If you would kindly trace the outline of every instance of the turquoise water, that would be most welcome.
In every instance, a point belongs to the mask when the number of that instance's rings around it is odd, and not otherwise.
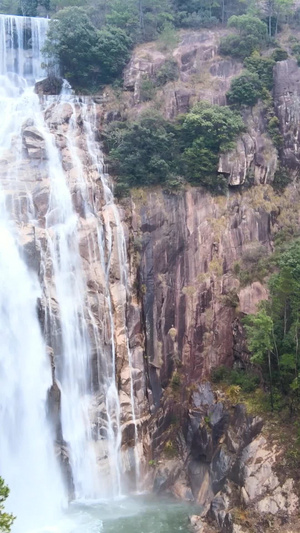
[[[187,533],[190,531],[189,526],[189,516],[200,512],[200,508],[195,506],[163,498],[159,499],[151,496],[144,495],[116,500],[108,502],[99,502],[81,503],[72,504],[68,513],[68,517],[75,526],[70,529],[71,533],[178,533],[176,532]]]

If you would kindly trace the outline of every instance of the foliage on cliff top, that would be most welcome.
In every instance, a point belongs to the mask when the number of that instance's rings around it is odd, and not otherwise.
[[[130,186],[162,184],[170,184],[171,180],[175,185],[180,183],[180,177],[193,184],[206,186],[213,192],[220,192],[224,190],[225,182],[224,177],[217,172],[219,153],[231,149],[238,134],[245,128],[241,116],[228,108],[202,102],[198,104],[188,113],[179,117],[176,123],[168,122],[154,111],[143,113],[135,123],[112,123],[106,128],[105,137],[105,147],[110,157],[112,169],[118,176],[119,184]]]
[[[15,518],[12,514],[5,512],[4,507],[4,502],[5,502],[9,495],[9,489],[5,484],[4,480],[0,477],[0,532],[4,533],[8,533],[11,531],[11,527]]]
[[[87,86],[91,87],[95,83],[106,83],[111,81],[120,74],[129,58],[129,52],[131,45],[131,40],[123,30],[115,27],[108,27],[100,31],[96,29],[82,9],[71,7],[61,11],[51,20],[47,39],[44,50],[46,55],[49,59],[48,67],[50,71],[57,64],[59,64],[62,75],[75,85]]]

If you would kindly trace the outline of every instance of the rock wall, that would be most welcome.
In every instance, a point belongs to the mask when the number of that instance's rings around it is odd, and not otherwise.
[[[199,188],[189,188],[179,194],[170,194],[161,190],[137,192],[134,196],[132,226],[141,243],[140,278],[146,334],[146,351],[154,406],[158,407],[163,388],[167,386],[172,374],[179,365],[187,383],[208,377],[211,369],[222,364],[232,364],[235,358],[243,358],[243,350],[239,351],[234,334],[237,323],[237,305],[242,313],[254,308],[256,303],[267,297],[266,290],[257,282],[246,288],[242,288],[232,268],[252,247],[262,246],[266,255],[272,248],[270,233],[270,213],[251,204],[252,192],[215,198]]]

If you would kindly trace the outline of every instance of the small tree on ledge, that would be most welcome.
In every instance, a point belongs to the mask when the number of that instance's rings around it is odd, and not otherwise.
[[[9,494],[9,489],[5,484],[4,480],[0,477],[0,532],[5,533],[10,533],[12,524],[15,519],[15,518],[12,514],[4,512],[4,503],[7,498]]]

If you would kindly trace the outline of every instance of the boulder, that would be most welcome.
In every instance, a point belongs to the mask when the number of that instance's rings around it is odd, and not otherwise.
[[[40,160],[42,159],[46,159],[47,156],[46,151],[45,141],[43,136],[39,130],[34,126],[26,126],[22,131],[23,143],[27,151],[29,159],[36,159]]]
[[[35,85],[35,91],[38,95],[42,96],[55,95],[59,95],[62,89],[63,85],[63,79],[55,76],[50,76],[38,82]]]

